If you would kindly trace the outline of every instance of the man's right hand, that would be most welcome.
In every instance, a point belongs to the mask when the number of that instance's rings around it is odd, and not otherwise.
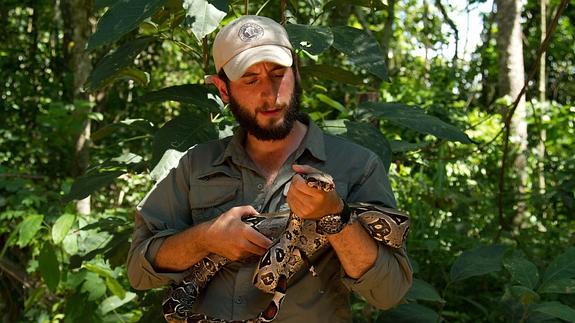
[[[215,219],[210,221],[205,233],[206,240],[202,242],[208,251],[222,256],[233,261],[237,261],[255,255],[262,256],[271,245],[272,241],[241,220],[243,217],[253,215],[259,213],[251,206],[240,206],[232,208]]]

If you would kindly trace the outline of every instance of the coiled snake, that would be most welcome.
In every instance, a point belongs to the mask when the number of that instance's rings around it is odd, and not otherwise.
[[[315,221],[305,221],[290,211],[255,215],[241,219],[274,241],[259,262],[254,273],[253,284],[262,291],[274,294],[271,302],[256,318],[240,322],[272,322],[277,315],[286,292],[288,280],[297,272],[309,263],[308,258],[322,248],[328,245],[327,237],[319,232]],[[210,254],[193,266],[190,274],[179,284],[173,285],[163,303],[164,318],[169,322],[228,322],[223,320],[192,312],[192,307],[208,283],[229,260],[216,254]],[[366,203],[349,204],[352,213],[350,222],[358,221],[374,239],[392,248],[401,248],[409,230],[409,219],[407,215],[396,210]],[[331,176],[321,173],[319,174],[300,174],[309,186],[326,191],[335,190],[335,185]],[[308,268],[312,274],[316,275],[312,265]]]

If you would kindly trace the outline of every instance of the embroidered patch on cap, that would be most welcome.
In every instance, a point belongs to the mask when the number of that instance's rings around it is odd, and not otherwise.
[[[256,40],[262,37],[264,33],[264,29],[260,26],[258,24],[252,23],[247,23],[243,25],[242,25],[239,31],[238,35],[241,40],[245,42],[248,42]]]

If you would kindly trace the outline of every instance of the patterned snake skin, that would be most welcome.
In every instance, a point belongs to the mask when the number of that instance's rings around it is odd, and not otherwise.
[[[312,274],[316,275],[314,268],[309,263],[308,258],[316,252],[328,245],[327,237],[318,232],[315,221],[305,221],[290,211],[277,213],[263,214],[248,217],[241,219],[266,236],[273,240],[273,244],[261,259],[254,273],[253,284],[262,291],[274,294],[271,303],[256,318],[237,322],[256,323],[273,321],[277,315],[286,292],[288,280],[306,265]],[[229,260],[216,254],[210,254],[192,267],[190,275],[177,285],[173,285],[163,303],[164,318],[169,322],[229,322],[193,312],[192,307],[208,283]],[[396,210],[366,203],[349,204],[352,213],[350,223],[359,222],[374,239],[392,248],[400,248],[404,243],[409,230],[409,219],[407,215]],[[336,188],[331,175],[321,174],[300,174],[309,186],[326,191],[331,191]]]

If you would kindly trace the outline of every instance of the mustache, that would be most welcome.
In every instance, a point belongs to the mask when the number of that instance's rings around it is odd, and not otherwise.
[[[256,107],[256,112],[263,112],[276,110],[281,109],[285,109],[287,108],[289,104],[287,103],[281,103],[283,104],[278,104],[271,106],[273,105],[266,104],[257,108]]]

